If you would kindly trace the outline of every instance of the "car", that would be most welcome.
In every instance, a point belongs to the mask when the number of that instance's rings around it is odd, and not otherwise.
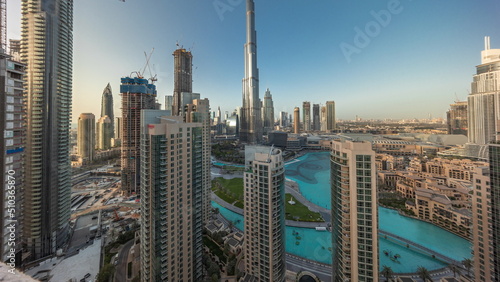
[[[92,274],[88,273],[84,276],[85,279],[90,277],[91,275]]]
[[[92,220],[97,219],[99,217],[96,215],[92,217]]]

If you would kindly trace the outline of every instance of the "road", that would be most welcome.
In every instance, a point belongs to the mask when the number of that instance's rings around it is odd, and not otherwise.
[[[294,271],[292,272],[298,273],[301,271],[308,271],[314,274],[323,281],[331,281],[332,269],[330,265],[319,263],[309,260],[293,255],[289,253],[286,253],[286,260],[287,270]]]
[[[133,245],[134,241],[134,238],[126,243],[120,251],[117,258],[117,263],[115,267],[116,268],[115,272],[114,281],[117,282],[126,282],[127,280],[127,263],[128,257],[130,250]]]

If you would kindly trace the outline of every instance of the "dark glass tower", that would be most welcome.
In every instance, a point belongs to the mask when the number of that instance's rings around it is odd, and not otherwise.
[[[173,52],[174,60],[174,89],[173,98],[172,115],[176,116],[181,114],[182,110],[181,93],[184,92],[192,93],[192,56],[191,52],[184,49],[178,49]]]
[[[22,26],[21,59],[27,66],[25,101],[27,107],[26,118],[26,129],[25,181],[24,238],[32,259],[37,259],[54,254],[68,239],[70,213],[71,169],[69,154],[69,136],[72,96],[72,36],[73,0],[22,0]]]
[[[112,90],[110,84],[108,83],[104,90],[102,95],[101,108],[101,118],[105,116],[109,117],[111,121],[114,121],[113,101]],[[112,135],[110,136],[114,136],[114,125],[112,122]]]

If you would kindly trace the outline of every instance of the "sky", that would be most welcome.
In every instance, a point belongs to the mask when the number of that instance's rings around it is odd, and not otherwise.
[[[255,0],[257,39],[257,50],[261,100],[267,87],[273,96],[276,117],[281,110],[292,113],[295,106],[302,106],[303,101],[324,105],[326,101],[335,100],[338,119],[353,119],[357,116],[365,119],[445,117],[445,113],[455,100],[465,100],[468,94],[476,66],[480,64],[480,53],[484,48],[484,36],[491,36],[491,48],[500,48],[500,0],[473,1],[391,0],[370,1],[322,0]],[[193,53],[193,91],[210,100],[212,110],[232,111],[242,103],[242,79],[244,75],[245,0],[124,0],[74,0],[73,65],[73,122],[83,113],[89,112],[99,116],[102,92],[109,81],[113,90],[115,116],[120,116],[119,78],[144,69],[147,55],[154,49],[150,61],[152,75],[157,74],[158,101],[164,105],[164,97],[173,93],[173,52],[179,44]],[[20,0],[7,0],[8,18],[8,38],[20,38]],[[146,67],[145,77],[152,76]]]

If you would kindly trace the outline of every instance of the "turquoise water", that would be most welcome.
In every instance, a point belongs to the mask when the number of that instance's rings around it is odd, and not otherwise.
[[[287,252],[301,257],[326,264],[331,264],[332,258],[332,253],[330,249],[332,245],[331,238],[331,233],[326,231],[318,231],[308,228],[300,228],[287,226],[285,234],[286,238],[286,250]],[[399,273],[415,272],[418,266],[423,266],[429,270],[439,269],[447,266],[447,264],[412,250],[383,238],[379,236],[379,265],[381,269],[383,265],[390,266],[394,272]],[[235,226],[241,230],[244,229],[243,216],[233,212],[212,201],[212,207],[217,207],[222,215],[233,222]],[[446,238],[457,237],[466,242],[460,242],[465,245],[454,246],[458,252],[453,258],[460,260],[467,256],[468,246],[471,244],[459,237],[454,235]],[[389,209],[383,208],[379,208],[379,214],[383,215],[395,213],[396,216],[390,215],[391,224],[399,225],[401,219],[405,220],[406,218]],[[399,263],[391,261],[389,257],[384,255],[384,249],[400,256]],[[465,252],[465,256],[460,256]],[[451,244],[442,244],[449,246]],[[421,223],[426,222],[415,221]],[[444,253],[450,255],[450,253]]]
[[[386,231],[410,240],[421,245],[459,261],[470,257],[470,242],[445,230],[426,222],[402,216],[393,210],[379,207],[379,228]],[[328,151],[327,152],[309,153],[297,159],[286,164],[286,177],[297,182],[300,186],[300,190],[304,197],[312,202],[329,209],[331,208],[330,195],[329,172],[330,168]],[[287,252],[312,260],[329,264],[331,263],[331,253],[329,249],[331,245],[331,233],[312,229],[304,228],[286,227],[286,248]],[[380,269],[384,265],[390,266],[395,273],[415,272],[418,266],[423,266],[430,270],[446,267],[446,264],[401,245],[379,236],[379,249]],[[233,222],[239,229],[243,230],[243,216],[232,212],[222,207],[216,203],[212,202],[213,207],[218,207],[222,215]],[[400,255],[399,263],[392,261],[383,253],[384,249]],[[299,241],[293,232],[298,232],[301,238]]]
[[[305,198],[311,202],[319,206],[330,209],[331,208],[330,189],[330,171],[329,152],[319,152],[317,153],[309,153],[296,159],[296,161],[288,162],[285,166],[285,173],[286,177],[298,183],[300,191]]]
[[[228,164],[217,162],[212,162],[213,165],[222,166],[227,166],[240,167],[244,167],[244,165],[238,164]]]

